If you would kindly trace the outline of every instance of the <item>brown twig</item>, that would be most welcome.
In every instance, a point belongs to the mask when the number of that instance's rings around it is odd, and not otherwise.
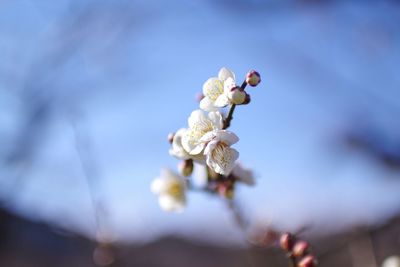
[[[294,256],[292,256],[294,255],[290,253],[288,256],[289,262],[289,267],[296,267],[296,260]]]
[[[233,113],[235,109],[236,105],[234,104],[232,104],[229,111],[228,115],[224,122],[224,126],[223,129],[225,129],[229,128],[231,121],[233,118]]]

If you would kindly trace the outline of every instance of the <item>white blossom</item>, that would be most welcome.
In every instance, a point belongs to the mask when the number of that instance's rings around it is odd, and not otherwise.
[[[207,144],[204,150],[204,154],[206,155],[206,163],[211,169],[220,174],[225,175],[229,175],[235,165],[235,162],[239,156],[239,152],[229,146],[239,141],[239,138],[232,132],[224,130],[218,130],[207,133],[200,141]]]
[[[200,110],[194,110],[191,114],[188,120],[189,128],[183,135],[181,142],[183,147],[185,151],[191,155],[197,155],[201,153],[206,145],[206,143],[201,141],[201,138],[206,134],[213,131],[220,130],[223,128],[223,121],[221,113],[217,111],[215,112],[213,111],[208,113],[204,111]]]
[[[181,127],[174,135],[169,153],[170,155],[182,160],[192,159],[197,162],[202,163],[206,162],[205,161],[205,157],[203,154],[191,155],[185,150],[182,144],[182,138],[186,133],[189,130]]]
[[[163,169],[161,172],[161,176],[156,178],[151,185],[151,191],[159,196],[159,204],[162,209],[169,212],[182,212],[186,204],[186,185],[185,180],[183,177],[168,169]]]
[[[204,98],[200,102],[200,108],[206,111],[215,111],[219,108],[227,106],[230,102],[228,95],[229,91],[236,86],[235,74],[228,69],[224,67],[219,72],[217,77],[213,77],[208,79],[203,85],[203,92]]]
[[[238,163],[236,163],[232,171],[232,175],[235,176],[237,180],[250,186],[255,185],[255,180],[254,175],[252,170],[248,168],[245,168],[242,164]]]

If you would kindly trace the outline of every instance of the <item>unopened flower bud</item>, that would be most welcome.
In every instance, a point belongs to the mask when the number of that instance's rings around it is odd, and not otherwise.
[[[301,257],[308,253],[308,249],[309,251],[309,246],[308,242],[304,241],[300,241],[296,242],[293,248],[293,255],[297,257]]]
[[[260,75],[257,71],[251,70],[253,71],[249,71],[246,76],[246,83],[253,87],[257,86],[261,81]]]
[[[193,160],[191,159],[187,159],[189,160],[185,160],[179,163],[178,166],[179,172],[185,177],[190,176],[192,174],[193,170]]]
[[[174,140],[175,133],[169,133],[167,137],[168,142],[171,144],[173,143],[173,138]]]
[[[281,235],[280,240],[280,247],[284,250],[288,252],[292,250],[294,242],[294,238],[292,234],[289,233],[285,233]]]
[[[307,255],[309,256],[305,256],[298,264],[298,267],[313,267],[317,265],[317,263],[314,256],[310,255]]]
[[[232,103],[238,105],[243,104],[246,98],[246,92],[245,92],[238,87],[233,87],[228,94],[228,99],[231,100]]]

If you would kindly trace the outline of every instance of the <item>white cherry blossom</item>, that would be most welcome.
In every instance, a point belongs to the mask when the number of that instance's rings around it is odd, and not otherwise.
[[[162,209],[169,212],[182,212],[186,204],[186,185],[185,181],[183,177],[168,169],[163,169],[161,172],[161,176],[156,178],[151,185],[151,191],[159,196],[159,204]]]
[[[170,155],[182,160],[192,159],[197,162],[200,163],[205,163],[205,157],[203,154],[191,155],[185,150],[182,144],[182,139],[188,130],[189,129],[181,128],[174,135],[169,153]]]
[[[213,170],[218,173],[222,175],[229,175],[235,165],[235,162],[239,156],[239,152],[237,150],[230,147],[233,144],[239,141],[239,138],[232,132],[224,130],[218,130],[207,133],[200,141],[207,144],[204,150],[204,154],[206,155],[206,164]]]
[[[200,139],[206,134],[223,128],[223,119],[221,113],[217,111],[213,111],[208,113],[204,111],[200,110],[194,110],[191,114],[188,120],[189,128],[183,135],[181,142],[184,149],[187,152],[191,155],[197,155],[201,153],[207,144]]]
[[[218,108],[224,107],[231,103],[227,94],[232,88],[236,86],[235,75],[232,71],[224,67],[219,70],[218,77],[213,77],[208,79],[203,85],[203,92],[204,98],[200,102],[200,108],[206,111],[213,111],[218,110]]]

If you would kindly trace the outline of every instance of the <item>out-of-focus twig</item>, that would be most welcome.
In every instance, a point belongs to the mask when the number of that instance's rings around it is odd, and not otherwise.
[[[100,266],[112,266],[115,262],[115,253],[113,252],[112,243],[109,234],[109,230],[106,224],[106,213],[104,203],[101,202],[99,194],[100,189],[99,184],[100,175],[92,154],[91,153],[90,144],[88,135],[83,132],[81,128],[78,128],[77,124],[73,121],[71,122],[74,134],[75,145],[81,165],[84,177],[87,184],[95,221],[94,239],[97,244],[93,254],[93,259],[96,264]]]

